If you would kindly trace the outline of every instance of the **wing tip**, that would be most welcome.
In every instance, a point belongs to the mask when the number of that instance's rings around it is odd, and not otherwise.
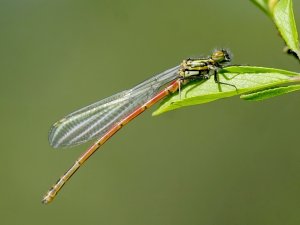
[[[62,147],[58,140],[55,138],[56,136],[55,134],[57,130],[58,125],[60,121],[59,121],[55,123],[51,126],[51,127],[48,134],[48,141],[51,147],[56,149]]]

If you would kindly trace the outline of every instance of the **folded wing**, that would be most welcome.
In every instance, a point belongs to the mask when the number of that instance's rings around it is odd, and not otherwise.
[[[51,128],[49,134],[49,142],[52,147],[57,148],[71,147],[88,141],[96,138],[100,138],[117,123],[136,109],[141,106],[155,95],[161,88],[165,84],[177,78],[177,73],[179,66],[175,67],[157,75],[143,82],[131,89],[121,92],[90,105],[76,111],[72,113],[55,123]]]

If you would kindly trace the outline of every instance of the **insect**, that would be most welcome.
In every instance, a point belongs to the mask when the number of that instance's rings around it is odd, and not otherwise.
[[[181,86],[193,80],[201,80],[208,79],[213,76],[216,83],[234,86],[230,84],[220,82],[217,75],[218,70],[229,64],[231,60],[231,56],[227,50],[222,49],[220,50],[215,50],[210,57],[195,59],[186,59],[181,64],[152,77],[139,84],[131,89],[127,90],[121,92],[78,110],[68,115],[54,124],[49,133],[49,141],[51,146],[55,148],[61,148],[74,146],[88,141],[93,139],[98,138],[96,142],[81,155],[75,162],[70,169],[66,171],[50,189],[43,198],[42,202],[46,204],[52,201],[63,186],[88,158],[94,153],[110,138],[125,125],[154,104],[165,97],[175,92],[180,91]]]

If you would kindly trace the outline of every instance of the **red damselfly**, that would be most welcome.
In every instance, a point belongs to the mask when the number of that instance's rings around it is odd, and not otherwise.
[[[226,50],[222,49],[213,51],[211,56],[204,58],[184,60],[181,64],[152,77],[139,84],[131,89],[123,91],[100,101],[78,110],[72,113],[55,123],[52,127],[49,134],[49,141],[51,146],[55,148],[61,148],[74,146],[88,141],[97,138],[99,139],[79,157],[72,166],[52,187],[43,198],[42,202],[46,204],[52,201],[63,186],[69,179],[90,156],[94,153],[111,137],[125,125],[154,104],[168,95],[180,90],[180,87],[193,80],[201,80],[208,79],[213,76],[216,83],[221,84],[226,84],[219,81],[217,74],[218,70],[227,65],[231,60],[230,53]],[[235,86],[230,84],[227,85]]]

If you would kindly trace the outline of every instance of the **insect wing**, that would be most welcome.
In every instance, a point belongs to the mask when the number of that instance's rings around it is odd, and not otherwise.
[[[52,147],[57,148],[61,148],[74,146],[102,136],[123,118],[130,114],[137,108],[141,106],[155,95],[163,85],[177,78],[177,71],[179,67],[177,66],[153,77],[143,82],[129,90],[123,91],[78,110],[72,113],[55,123],[51,128],[49,134],[49,142]]]

